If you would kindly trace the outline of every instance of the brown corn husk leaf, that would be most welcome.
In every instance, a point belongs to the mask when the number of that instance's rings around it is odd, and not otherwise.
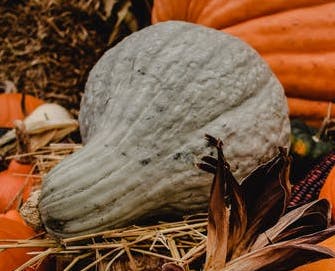
[[[225,261],[230,258],[237,245],[241,240],[242,237],[246,230],[247,225],[247,221],[244,201],[239,184],[233,176],[229,169],[229,165],[225,160],[222,150],[222,142],[209,135],[205,135],[209,144],[218,148],[218,161],[215,175],[211,190],[211,194],[209,206],[208,218],[209,222],[208,225],[207,248],[206,268],[210,270],[215,270],[225,265]],[[209,163],[207,167],[214,167],[214,161],[209,157],[204,159]],[[204,165],[206,164],[199,164],[200,169]],[[213,261],[213,259],[221,259],[218,261]]]
[[[252,250],[258,249],[275,242],[278,242],[284,240],[291,239],[295,237],[302,236],[314,232],[326,229],[329,225],[331,215],[329,202],[324,199],[320,199],[312,202],[295,209],[281,217],[276,225],[259,235],[257,239],[254,243],[251,249]]]
[[[202,163],[198,164],[198,167],[210,172],[216,171],[213,184],[223,182],[234,184],[229,186],[235,188],[225,192],[218,190],[212,189],[212,196],[210,202],[211,210],[220,206],[220,198],[230,198],[231,202],[229,207],[234,215],[230,220],[230,237],[226,244],[230,244],[227,249],[227,260],[233,259],[248,251],[252,243],[259,234],[277,222],[279,218],[284,212],[288,203],[290,193],[289,172],[289,161],[285,150],[281,149],[279,153],[274,159],[258,168],[248,176],[240,187],[231,173],[229,167],[223,156],[222,149],[222,143],[218,145],[218,140],[206,134],[206,138],[210,145],[217,147],[218,155],[218,160],[216,163],[214,158],[205,157]],[[223,220],[216,222],[217,225],[224,225]],[[209,220],[213,211],[209,210]],[[212,198],[215,193],[219,193],[213,200]],[[211,222],[208,227],[212,227]],[[207,243],[211,243],[210,238]],[[237,232],[234,236],[233,232]],[[210,229],[207,234],[210,234]]]
[[[230,212],[229,207],[225,202],[225,196],[221,196],[221,192],[224,195],[226,194],[225,184],[220,183],[220,178],[222,167],[219,166],[217,172],[214,179],[211,191],[211,197],[209,206],[208,217],[208,226],[206,256],[206,260],[205,269],[214,270],[221,267],[225,265],[227,254],[228,241],[229,227],[229,218]],[[220,210],[217,210],[219,206]]]
[[[216,147],[218,155],[217,159],[207,156],[198,164],[199,168],[215,174],[210,197],[208,220],[207,254],[205,270],[212,271],[242,270],[246,271],[269,270],[289,270],[304,263],[335,256],[335,252],[329,249],[315,244],[335,234],[335,227],[327,229],[330,222],[330,204],[325,200],[318,200],[300,207],[286,214],[285,213],[289,202],[291,185],[289,180],[290,160],[285,149],[280,148],[277,156],[270,161],[255,170],[239,185],[230,171],[228,163],[225,161],[222,150],[222,141],[206,134],[209,145]]]
[[[52,131],[47,131],[40,134],[38,134],[31,138],[30,142],[31,146],[31,151],[35,151],[41,148],[42,147],[47,146],[48,143],[53,141],[51,140],[54,138],[55,138],[57,131],[55,130],[50,130]]]
[[[276,157],[264,165],[258,168],[248,176],[242,184],[242,190],[245,195],[245,202],[248,222],[247,229],[248,229],[239,245],[234,252],[232,259],[233,259],[250,250],[250,247],[260,233],[272,226],[276,223],[284,212],[289,202],[291,185],[290,187],[289,177],[290,161],[284,149],[280,149],[280,151]]]
[[[225,271],[241,270],[246,271],[256,271],[260,270],[264,271],[283,270],[281,271],[289,270],[306,263],[326,258],[335,257],[335,252],[330,249],[316,244],[326,239],[335,234],[335,227],[331,227],[323,231],[291,240],[286,241],[267,246],[261,249],[252,251],[228,263],[226,267],[220,270]]]

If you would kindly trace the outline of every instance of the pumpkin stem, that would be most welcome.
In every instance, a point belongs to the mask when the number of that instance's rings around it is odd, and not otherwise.
[[[23,121],[17,120],[15,122],[14,120],[14,125],[17,141],[17,155],[30,153],[31,147],[29,135],[27,133],[25,125]],[[28,154],[28,156],[22,156],[16,159],[21,163],[26,164],[32,163],[31,162],[31,158]]]
[[[24,88],[22,89],[21,102],[21,109],[24,117],[26,117],[28,115],[26,107],[26,92]]]

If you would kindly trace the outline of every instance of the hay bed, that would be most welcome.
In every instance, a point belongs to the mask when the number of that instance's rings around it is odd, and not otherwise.
[[[182,265],[187,270],[199,270],[204,261],[206,236],[207,214],[198,214],[187,217],[181,221],[164,223],[160,221],[157,225],[145,226],[133,226],[65,239],[57,240],[43,232],[31,240],[0,240],[6,241],[6,245],[0,245],[0,249],[25,247],[44,248],[42,252],[33,252],[37,254],[29,261],[16,270],[23,270],[29,266],[38,266],[45,259],[52,263],[54,270],[114,270],[161,270],[162,265],[167,262],[174,262]],[[53,167],[67,156],[82,147],[81,144],[67,143],[58,143],[47,146],[36,152],[24,154],[24,156],[29,155],[34,158],[37,178],[47,174]],[[6,157],[10,159],[23,157],[19,156]]]
[[[166,262],[175,262],[182,265],[188,270],[196,260],[205,253],[205,230],[207,222],[205,218],[191,218],[187,220],[173,223],[162,223],[154,226],[140,227],[135,226],[107,231],[89,235],[85,235],[73,238],[64,239],[57,241],[47,237],[27,240],[9,242],[6,246],[0,246],[0,248],[21,247],[38,247],[47,248],[46,250],[38,254],[28,262],[16,270],[23,270],[29,266],[39,264],[45,257],[56,257],[57,270],[161,270],[161,266]]]
[[[150,23],[151,0],[66,0],[29,0],[25,1],[19,0],[2,0],[0,4],[0,61],[0,81],[10,81],[16,86],[19,92],[25,92],[50,102],[55,102],[65,107],[75,115],[78,113],[81,96],[83,92],[88,73],[93,66],[105,51],[121,40],[126,36]]]

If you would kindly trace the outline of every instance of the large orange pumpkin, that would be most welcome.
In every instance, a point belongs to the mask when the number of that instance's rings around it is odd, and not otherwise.
[[[152,23],[170,20],[183,20],[222,30],[240,38],[248,43],[258,51],[268,63],[283,85],[288,99],[291,117],[300,117],[309,122],[319,124],[326,115],[329,102],[335,99],[335,2],[331,0],[297,0],[293,1],[281,0],[264,1],[254,0],[210,0],[206,1],[190,0],[154,0],[152,12]],[[332,116],[335,117],[335,105],[332,111]]]
[[[16,209],[21,201],[20,200],[26,201],[29,196],[33,186],[39,179],[27,176],[32,173],[33,165],[29,164],[23,164],[15,160],[12,160],[9,165],[8,169],[0,172],[0,212],[2,213],[12,209]]]
[[[0,95],[0,128],[13,128],[13,120],[23,120],[25,117],[22,111],[21,103],[22,95],[21,93],[4,93]],[[26,114],[29,114],[40,105],[44,103],[44,101],[40,99],[34,97],[30,95],[25,95],[25,104]]]
[[[0,244],[4,245],[9,243],[4,240],[23,239],[27,239],[31,238],[36,235],[33,229],[24,224],[23,220],[20,215],[15,209],[5,214],[0,214]],[[7,271],[11,271],[16,269],[29,260],[33,256],[28,254],[30,252],[36,250],[32,248],[9,248],[11,249],[0,250],[0,270]],[[35,269],[30,268],[25,270],[29,271],[33,270]],[[37,270],[42,271],[40,268]]]

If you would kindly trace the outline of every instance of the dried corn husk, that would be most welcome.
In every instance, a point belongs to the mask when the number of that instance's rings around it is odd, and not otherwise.
[[[335,226],[330,227],[330,206],[327,200],[318,200],[302,206],[285,214],[290,198],[290,190],[289,173],[290,161],[287,155],[287,151],[281,148],[278,156],[258,168],[247,177],[240,186],[230,171],[229,165],[225,160],[222,150],[222,141],[206,134],[209,145],[216,147],[218,154],[218,159],[207,156],[197,165],[203,169],[214,174],[209,206],[206,262],[205,271],[225,271],[242,270],[246,271],[283,270],[290,270],[305,263],[335,256],[335,251],[317,244],[323,240],[335,234]]]

